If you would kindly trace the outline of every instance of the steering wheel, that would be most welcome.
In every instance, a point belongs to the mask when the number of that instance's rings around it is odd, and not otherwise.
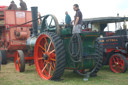
[[[46,31],[50,32],[50,31],[54,32],[58,34],[60,34],[60,29],[59,24],[57,18],[53,15],[49,14],[49,15],[44,16],[41,27],[41,32],[45,32]]]

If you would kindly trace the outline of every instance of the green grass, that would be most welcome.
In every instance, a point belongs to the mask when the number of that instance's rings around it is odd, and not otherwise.
[[[26,71],[24,73],[20,73],[15,71],[15,67],[13,63],[8,63],[7,65],[3,65],[2,68],[1,72],[0,73],[0,85],[128,85],[128,72],[120,74],[116,74],[110,71],[108,66],[105,67],[100,70],[100,72],[99,72],[97,77],[93,77],[89,78],[89,81],[83,81],[83,77],[76,74],[71,71],[73,70],[65,70],[65,72],[63,76],[62,75],[62,79],[65,79],[63,80],[58,82],[52,81],[47,81],[40,78],[37,73],[34,65],[30,66],[26,65]]]

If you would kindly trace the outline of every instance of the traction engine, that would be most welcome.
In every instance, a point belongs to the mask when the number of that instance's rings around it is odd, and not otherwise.
[[[84,75],[92,76],[96,75],[102,66],[103,52],[102,53],[103,48],[99,43],[99,37],[98,39],[99,33],[97,32],[83,32],[79,34],[72,34],[72,26],[66,27],[64,25],[60,25],[57,20],[57,18],[53,15],[49,14],[41,17],[41,26],[38,26],[37,15],[37,7],[32,7],[32,17],[33,19],[32,32],[31,36],[27,39],[26,45],[27,47],[27,51],[31,52],[31,53],[34,57],[34,62],[38,73],[41,78],[47,80],[56,80],[60,79],[64,72],[64,69],[69,69],[74,70],[77,74],[86,76]],[[24,51],[20,50],[17,50],[15,58],[15,61],[16,69],[21,72],[25,71],[25,60]]]

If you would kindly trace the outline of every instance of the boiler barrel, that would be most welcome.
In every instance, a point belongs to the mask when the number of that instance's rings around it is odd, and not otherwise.
[[[34,50],[35,42],[36,44],[37,37],[31,37],[27,39],[26,43],[27,49],[32,50]]]

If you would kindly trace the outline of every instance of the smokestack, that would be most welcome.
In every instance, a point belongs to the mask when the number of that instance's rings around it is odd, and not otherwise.
[[[36,20],[35,19],[39,18],[38,17],[38,7],[31,7],[32,19],[33,20],[34,20],[36,21],[33,21],[32,26],[33,32],[33,36],[37,36],[38,30],[38,20]]]

